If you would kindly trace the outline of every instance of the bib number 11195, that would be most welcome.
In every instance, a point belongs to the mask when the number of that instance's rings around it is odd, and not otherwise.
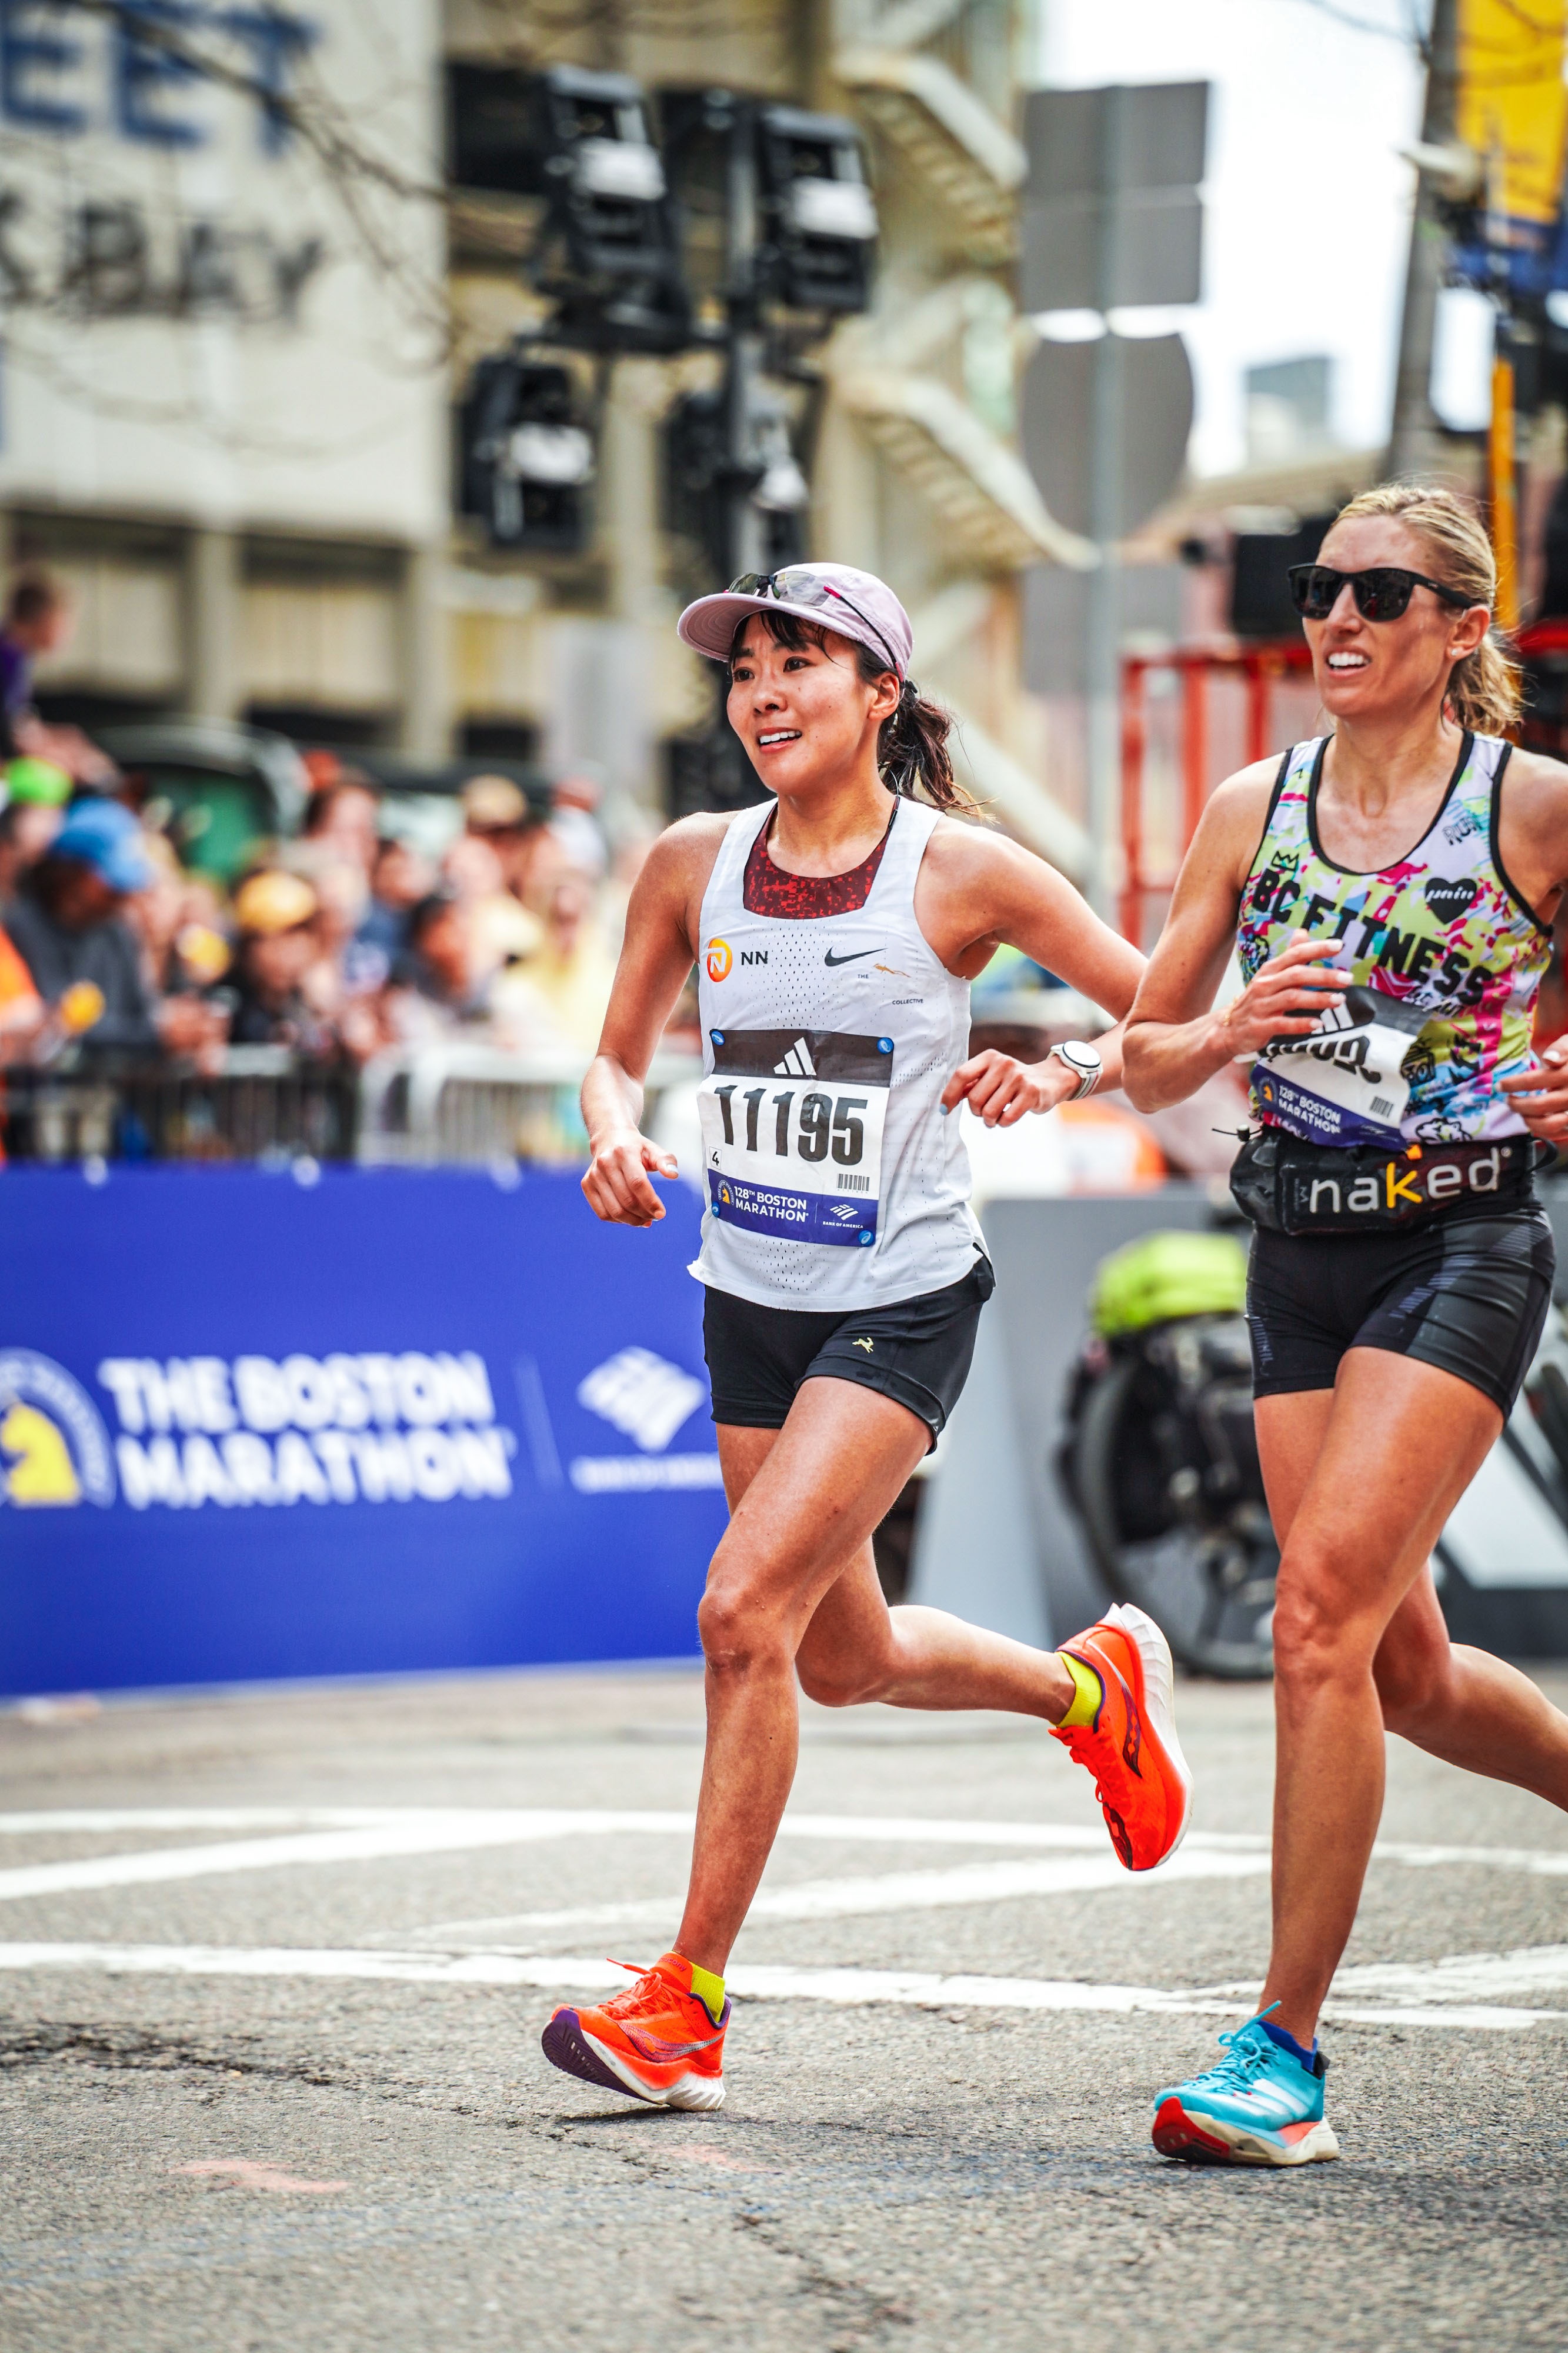
[[[881,1149],[891,1079],[892,1040],[792,1032],[714,1033],[715,1068],[702,1082],[699,1095],[710,1209],[719,1221],[776,1237],[862,1249],[876,1240]]]
[[[785,1159],[790,1153],[792,1115],[795,1123],[794,1147],[800,1159],[809,1164],[822,1163],[829,1156],[843,1167],[858,1168],[865,1157],[867,1096],[832,1096],[815,1090],[799,1094],[788,1086],[769,1096],[765,1085],[742,1089],[736,1081],[717,1084],[713,1091],[722,1121],[725,1145],[737,1145],[737,1124],[743,1124],[743,1150],[758,1153],[764,1119],[771,1120],[771,1151],[775,1157]]]

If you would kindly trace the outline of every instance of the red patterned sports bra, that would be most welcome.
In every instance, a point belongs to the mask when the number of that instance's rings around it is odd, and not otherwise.
[[[743,906],[748,913],[782,919],[805,920],[829,917],[857,912],[866,904],[899,812],[896,804],[882,839],[865,861],[847,872],[824,877],[794,874],[782,870],[772,860],[767,846],[773,828],[773,816],[759,832],[747,860],[743,879]]]

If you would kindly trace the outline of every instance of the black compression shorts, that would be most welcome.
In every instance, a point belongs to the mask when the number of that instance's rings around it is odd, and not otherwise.
[[[1433,1365],[1481,1390],[1507,1419],[1535,1351],[1552,1299],[1555,1260],[1552,1229],[1542,1208],[1531,1202],[1495,1215],[1436,1218],[1405,1231],[1332,1236],[1289,1235],[1258,1229],[1252,1240],[1247,1294],[1257,1397],[1331,1388],[1341,1358],[1352,1346],[1373,1347]]]
[[[842,1313],[816,1313],[755,1304],[709,1286],[704,1314],[705,1354],[710,1377],[715,1423],[740,1427],[781,1430],[802,1382],[816,1376],[847,1380],[889,1397],[926,1422],[933,1445],[963,1387],[972,1361],[980,1312],[995,1285],[990,1261],[983,1256],[966,1276],[940,1290],[887,1305]]]

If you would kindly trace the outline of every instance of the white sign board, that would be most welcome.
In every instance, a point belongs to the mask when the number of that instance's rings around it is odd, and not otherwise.
[[[104,12],[10,0],[0,5],[0,500],[185,521],[426,541],[444,522],[446,383],[441,362],[443,243],[438,203],[440,48],[437,0],[314,0],[309,16],[263,5],[127,6]]]

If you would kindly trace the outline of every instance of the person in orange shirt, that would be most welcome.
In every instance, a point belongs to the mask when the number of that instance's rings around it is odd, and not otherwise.
[[[26,963],[4,930],[0,928],[0,1064],[11,1060],[29,1043],[42,1023],[46,1010]]]

